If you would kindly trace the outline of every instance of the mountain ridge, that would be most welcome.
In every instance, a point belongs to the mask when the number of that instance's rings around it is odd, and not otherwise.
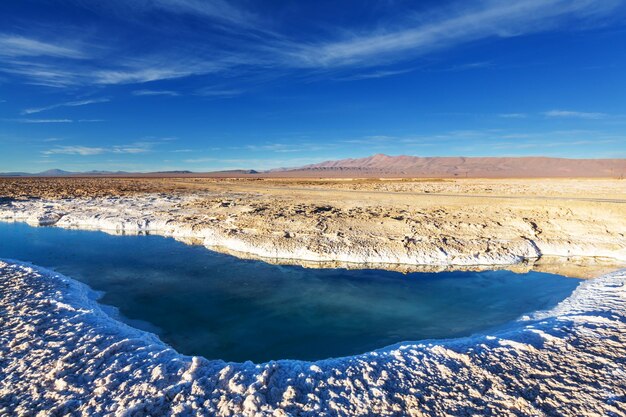
[[[335,177],[339,178],[362,177],[425,177],[458,178],[469,177],[500,178],[515,177],[520,178],[563,177],[626,177],[626,158],[600,159],[577,159],[529,156],[525,157],[425,157],[406,155],[392,156],[380,153],[368,157],[333,160],[291,168],[279,168],[262,171],[251,169],[228,170],[205,172],[195,172],[184,170],[148,172],[102,171],[72,172],[59,169],[53,169],[37,173],[15,172],[0,173],[0,177],[43,177],[104,176],[157,177],[161,176],[202,177],[217,177],[221,178],[236,177]]]
[[[424,157],[405,155],[392,156],[384,154],[376,154],[368,157],[331,160],[282,171],[285,173],[310,172],[342,173],[347,175],[349,172],[373,174],[397,174],[402,176],[463,177],[611,177],[626,175],[626,159],[579,159],[544,157],[531,156],[525,157]]]

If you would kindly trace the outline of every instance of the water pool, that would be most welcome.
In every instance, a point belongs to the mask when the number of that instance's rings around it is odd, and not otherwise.
[[[49,227],[34,227],[17,223],[0,223],[0,258],[17,259],[50,268],[85,283],[104,294],[99,302],[118,308],[123,322],[155,332],[164,341],[182,353],[230,361],[286,359],[313,360],[361,353],[403,341],[463,336],[502,325],[526,313],[552,307],[570,294],[581,281],[556,275],[536,272],[517,274],[507,271],[423,273],[404,274],[377,270],[310,269],[295,266],[277,266],[258,261],[240,259],[159,236],[114,236],[102,232],[80,231]]]

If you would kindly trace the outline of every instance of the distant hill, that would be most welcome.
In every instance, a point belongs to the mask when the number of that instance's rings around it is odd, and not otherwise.
[[[626,159],[575,159],[540,157],[442,157],[392,156],[378,154],[369,157],[353,159],[332,160],[291,169],[273,171],[282,176],[312,176],[347,177],[362,176],[443,177],[447,178],[480,177],[492,178],[513,177],[615,177],[626,176]]]
[[[42,176],[61,176],[72,175],[72,172],[70,172],[58,169],[53,169],[45,171],[44,171],[37,174],[37,175]]]
[[[107,171],[95,170],[80,172],[65,171],[60,169],[53,169],[36,173],[16,172],[12,172],[0,173],[0,177],[82,177],[95,177],[99,176],[122,177],[226,177],[235,177],[259,174],[259,171],[253,170],[233,170],[197,173],[187,170],[160,171],[152,172],[136,172],[114,171]]]
[[[35,173],[14,172],[0,173],[0,177],[68,177],[74,176],[149,177],[205,177],[209,178],[264,177],[321,177],[350,178],[368,177],[465,178],[534,178],[551,177],[555,178],[578,177],[626,177],[626,159],[575,159],[540,157],[421,157],[404,155],[396,156],[379,154],[368,157],[332,160],[295,168],[281,168],[265,171],[258,171],[251,169],[230,170],[210,172],[194,172],[186,170],[147,172],[99,171],[73,172],[56,169]]]
[[[38,173],[16,172],[8,172],[0,173],[0,176],[5,177],[19,177],[42,176],[65,176],[73,174],[70,172],[57,169],[52,169]]]
[[[59,169],[52,169],[36,173],[16,172],[12,172],[0,173],[0,177],[54,177],[77,176],[96,176],[119,175],[129,174],[129,173],[121,171],[114,172],[110,171],[99,171],[95,170],[83,172],[72,172]]]

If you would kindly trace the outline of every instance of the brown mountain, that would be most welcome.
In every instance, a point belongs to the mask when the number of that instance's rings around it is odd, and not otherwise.
[[[420,157],[403,155],[393,156],[378,154],[366,158],[334,160],[282,171],[290,176],[323,176],[342,177],[365,176],[434,177],[480,177],[489,178],[512,177],[621,177],[626,176],[626,159],[574,159],[539,157]]]

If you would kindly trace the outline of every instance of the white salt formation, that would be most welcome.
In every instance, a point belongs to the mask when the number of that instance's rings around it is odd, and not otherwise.
[[[0,415],[98,415],[321,416],[526,415],[541,416],[626,415],[626,270],[585,282],[555,309],[518,320],[497,333],[453,340],[404,343],[361,355],[311,363],[287,360],[262,364],[222,362],[180,355],[152,335],[129,327],[108,317],[98,306],[87,286],[53,272],[11,261],[0,261]]]
[[[109,231],[115,233],[151,233],[183,239],[192,239],[218,251],[234,252],[265,259],[290,259],[318,262],[459,266],[478,265],[510,265],[544,256],[573,257],[577,256],[610,258],[621,262],[626,261],[626,239],[621,205],[604,211],[599,219],[597,209],[586,207],[567,208],[555,207],[531,208],[488,207],[467,205],[459,209],[362,206],[361,202],[337,203],[333,205],[314,205],[247,194],[197,193],[193,195],[140,194],[132,197],[102,197],[49,200],[35,199],[11,201],[0,205],[0,221],[24,221],[34,225]]]

